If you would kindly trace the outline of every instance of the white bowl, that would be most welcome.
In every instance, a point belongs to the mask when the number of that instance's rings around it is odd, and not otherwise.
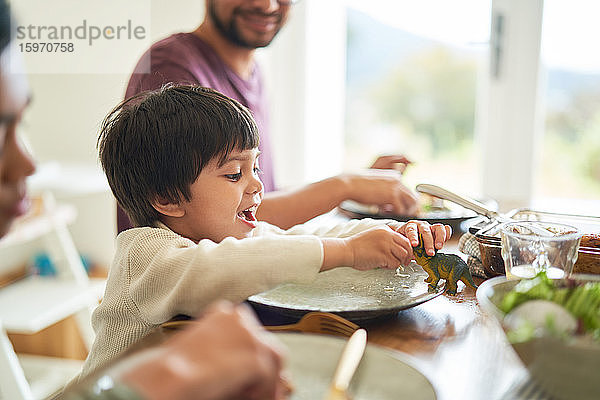
[[[531,376],[544,390],[554,398],[563,400],[576,399],[580,400],[589,399],[600,399],[600,344],[576,338],[571,341],[566,341],[553,337],[542,337],[511,345],[529,372]],[[479,305],[484,312],[499,321],[506,332],[508,328],[504,321],[505,314],[498,306],[505,293],[509,292],[519,281],[515,280],[508,280],[503,275],[483,282],[477,290],[476,294]],[[572,279],[582,283],[591,281],[600,282],[600,275],[572,275]]]

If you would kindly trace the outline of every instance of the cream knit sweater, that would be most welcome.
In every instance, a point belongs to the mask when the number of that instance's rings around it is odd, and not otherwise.
[[[158,326],[178,314],[197,315],[203,308],[216,299],[227,299],[234,302],[241,302],[251,295],[270,289],[282,283],[293,282],[309,282],[317,276],[322,264],[323,252],[320,237],[347,237],[370,228],[390,221],[365,219],[346,222],[331,228],[310,228],[304,225],[299,225],[285,231],[261,221],[252,233],[252,237],[243,239],[226,238],[219,243],[202,239],[198,244],[171,231],[165,225],[158,223],[156,227],[134,228],[123,232],[117,237],[116,254],[111,266],[103,300],[93,313],[92,324],[97,336],[80,375],[80,379],[107,363]]]

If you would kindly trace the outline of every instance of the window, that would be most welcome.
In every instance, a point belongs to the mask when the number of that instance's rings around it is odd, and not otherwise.
[[[478,172],[474,138],[478,77],[484,67],[489,33],[490,3],[485,1],[467,0],[449,2],[442,0],[413,1],[379,0],[370,2],[347,0],[347,58],[346,89],[345,168],[350,169],[368,165],[378,154],[403,153],[416,162],[405,172],[405,179],[411,187],[422,181],[435,182],[469,194],[478,190]]]
[[[416,161],[406,172],[405,179],[409,187],[426,180],[469,195],[495,199],[503,211],[518,207],[550,208],[573,212],[573,201],[550,207],[544,199],[565,197],[593,199],[592,207],[600,208],[600,57],[594,50],[600,27],[592,18],[598,13],[593,3],[585,0],[530,0],[522,2],[511,0],[423,0],[418,2],[406,0],[340,0],[325,2],[306,0],[295,5],[292,22],[270,53],[275,78],[273,102],[276,106],[274,133],[281,166],[289,169],[289,183],[296,184],[367,166],[378,154],[402,152]],[[588,207],[584,213],[600,213]]]
[[[597,22],[597,16],[600,11],[600,4],[583,0],[545,0],[544,7],[541,52],[543,72],[541,83],[543,98],[542,116],[545,122],[541,144],[541,157],[535,180],[535,195],[539,197],[593,199],[600,199],[600,54],[596,51],[600,28]]]

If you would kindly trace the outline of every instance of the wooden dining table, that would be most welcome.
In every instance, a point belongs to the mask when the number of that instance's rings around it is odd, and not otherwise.
[[[528,385],[527,372],[507,341],[501,327],[493,320],[482,312],[477,303],[474,289],[465,287],[456,296],[442,295],[420,305],[400,312],[386,320],[366,325],[369,343],[395,350],[409,356],[413,366],[426,376],[434,387],[438,400],[463,399],[511,399],[530,398],[519,394],[520,388]]]
[[[368,343],[397,352],[428,378],[435,389],[437,400],[523,400],[527,399],[548,400],[552,399],[530,380],[528,372],[512,348],[498,322],[483,312],[478,305],[475,290],[459,282],[459,292],[455,295],[443,294],[419,305],[376,320],[358,323],[368,331]],[[292,323],[296,320],[267,313],[262,309],[256,309],[259,317],[265,325]],[[456,231],[444,247],[444,252],[456,254],[466,259],[466,255],[458,251],[458,239],[462,233]],[[315,223],[334,223],[349,217],[335,212],[325,216]],[[476,284],[483,282],[484,278],[474,277]]]
[[[552,399],[531,381],[525,368],[508,342],[499,324],[480,309],[475,296],[475,290],[459,283],[458,295],[443,294],[422,304],[382,318],[358,323],[368,332],[368,344],[382,347],[393,352],[420,372],[428,379],[434,388],[437,400],[550,400]],[[159,328],[136,344],[128,353],[132,353],[159,345],[176,331]],[[265,325],[285,324],[297,321],[289,317],[279,316],[259,310],[257,315]],[[481,283],[484,279],[474,278],[477,284]]]
[[[459,283],[462,290],[455,296],[444,294],[422,304],[376,320],[358,323],[368,331],[368,343],[393,351],[424,375],[430,381],[436,392],[437,400],[492,400],[527,399],[550,400],[548,396],[530,380],[527,371],[508,342],[500,325],[490,317],[482,312],[477,303],[474,290]],[[290,323],[295,321],[286,317],[282,319],[270,315],[266,315],[259,310],[258,314],[261,320],[267,325]],[[475,278],[477,284],[484,280]]]
[[[459,291],[456,295],[442,294],[424,303],[384,317],[357,323],[368,331],[368,343],[393,351],[424,375],[432,383],[438,400],[523,400],[527,399],[548,400],[552,399],[531,381],[527,371],[512,348],[498,322],[483,312],[478,305],[475,290],[459,282]],[[281,315],[263,308],[256,308],[257,315],[264,325],[281,325],[297,322],[297,318]],[[458,239],[454,238],[446,246],[445,251],[458,254]],[[165,335],[156,333],[151,340],[158,341]],[[485,279],[474,277],[475,283],[480,284]]]
[[[499,324],[480,309],[475,296],[475,290],[459,283],[459,293],[455,295],[443,294],[422,304],[382,318],[358,323],[368,331],[368,343],[394,352],[424,375],[432,383],[438,400],[531,400],[551,400],[550,396],[546,394],[529,379],[528,373],[508,342]],[[176,331],[158,329],[135,346],[133,351],[150,348],[159,344]],[[265,325],[292,324],[296,319],[258,310],[257,315]],[[477,284],[481,283],[484,279],[474,278]]]

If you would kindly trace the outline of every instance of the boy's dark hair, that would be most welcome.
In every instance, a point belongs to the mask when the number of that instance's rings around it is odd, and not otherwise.
[[[112,192],[135,226],[149,226],[159,219],[160,214],[152,207],[152,202],[161,198],[173,203],[191,200],[190,187],[205,166],[216,157],[222,164],[231,151],[252,149],[258,146],[258,129],[248,109],[236,101],[212,89],[187,85],[167,85],[158,90],[140,93],[124,101],[111,111],[103,122],[98,141],[99,157]]]

